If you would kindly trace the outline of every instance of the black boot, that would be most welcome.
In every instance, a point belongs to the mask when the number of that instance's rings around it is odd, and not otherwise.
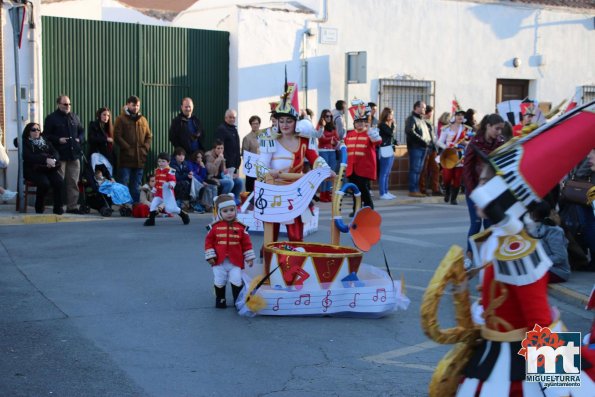
[[[451,198],[450,191],[451,190],[450,186],[446,186],[444,190],[444,202],[448,202]]]
[[[240,293],[243,287],[243,285],[239,286],[237,286],[231,283],[232,291],[234,306]]]
[[[145,220],[144,225],[145,226],[154,226],[155,224],[155,219],[157,215],[157,211],[151,211],[149,215],[149,218]]]
[[[458,188],[453,188],[451,189],[450,204],[452,205],[456,205],[458,204],[457,199],[460,189],[460,187],[456,187]]]
[[[186,225],[190,223],[190,219],[188,214],[185,212],[181,210],[179,214],[179,215],[182,219],[183,220],[183,224]]]
[[[226,288],[225,286],[221,287],[214,286],[215,290],[216,298],[215,307],[220,309],[224,309],[227,308],[225,294],[226,296]]]

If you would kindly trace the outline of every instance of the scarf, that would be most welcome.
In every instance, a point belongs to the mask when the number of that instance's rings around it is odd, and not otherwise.
[[[40,137],[36,139],[29,138],[29,141],[32,143],[33,147],[38,149],[41,151],[47,151],[49,148],[47,144],[47,143],[43,137]]]

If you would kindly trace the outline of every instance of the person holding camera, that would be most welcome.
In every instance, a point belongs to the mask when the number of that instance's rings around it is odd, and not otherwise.
[[[35,123],[28,123],[24,128],[22,141],[23,143],[23,153],[24,179],[35,184],[36,188],[35,212],[39,214],[44,212],[44,202],[47,191],[52,187],[53,195],[53,212],[58,215],[63,214],[62,201],[62,193],[63,179],[59,172],[60,168],[59,154],[52,144],[42,136],[39,124]]]
[[[44,135],[47,139],[57,150],[60,156],[60,174],[64,179],[66,190],[66,213],[79,214],[78,201],[79,197],[78,182],[80,171],[80,157],[82,153],[81,146],[84,139],[84,129],[78,116],[71,112],[71,102],[69,97],[65,95],[59,95],[56,101],[57,105],[57,109],[46,117],[44,124]]]

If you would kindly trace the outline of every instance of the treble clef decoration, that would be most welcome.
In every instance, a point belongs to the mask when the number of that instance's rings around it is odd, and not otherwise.
[[[247,161],[246,161],[244,166],[247,172],[250,172],[253,167],[253,164],[251,162],[251,157],[248,157]]]
[[[332,305],[332,300],[329,298],[331,294],[331,290],[328,290],[325,298],[322,300],[323,312],[327,312],[328,308]]]
[[[260,210],[260,215],[264,214],[264,211],[268,204],[267,200],[262,197],[264,193],[264,189],[260,188],[258,195],[254,203],[255,207]]]

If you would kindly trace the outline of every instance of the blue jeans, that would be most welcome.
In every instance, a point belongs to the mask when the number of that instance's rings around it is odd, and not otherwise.
[[[236,203],[240,203],[240,194],[242,193],[243,189],[243,181],[242,179],[238,177],[233,179],[232,193],[233,193],[235,197]]]
[[[234,186],[234,183],[232,179],[223,178],[219,180],[221,188],[219,193],[217,194],[226,194],[231,192]]]
[[[142,168],[125,168],[121,167],[119,171],[119,180],[118,182],[129,188],[130,192],[132,198],[134,203],[138,203],[140,199],[140,188],[142,184],[143,170]],[[132,174],[132,182],[130,180]]]
[[[388,186],[389,178],[392,168],[394,161],[394,156],[388,157],[379,157],[379,178],[378,182],[379,188],[379,192],[380,196],[384,195],[384,194],[388,193]]]
[[[419,192],[419,185],[420,175],[423,168],[423,164],[427,153],[427,148],[412,148],[408,149],[409,157],[409,172],[408,176],[409,188],[409,192]]]
[[[468,233],[467,246],[467,252],[471,252],[471,246],[468,238],[480,232],[483,224],[484,231],[491,226],[491,222],[487,219],[481,218],[477,215],[477,211],[474,203],[467,194],[465,196],[467,205],[470,219],[470,225]]]
[[[332,170],[335,171],[337,164],[336,151],[320,151],[319,154],[327,163]],[[332,191],[332,185],[333,183],[331,179],[327,181],[323,181],[321,185],[320,191],[323,192]]]

